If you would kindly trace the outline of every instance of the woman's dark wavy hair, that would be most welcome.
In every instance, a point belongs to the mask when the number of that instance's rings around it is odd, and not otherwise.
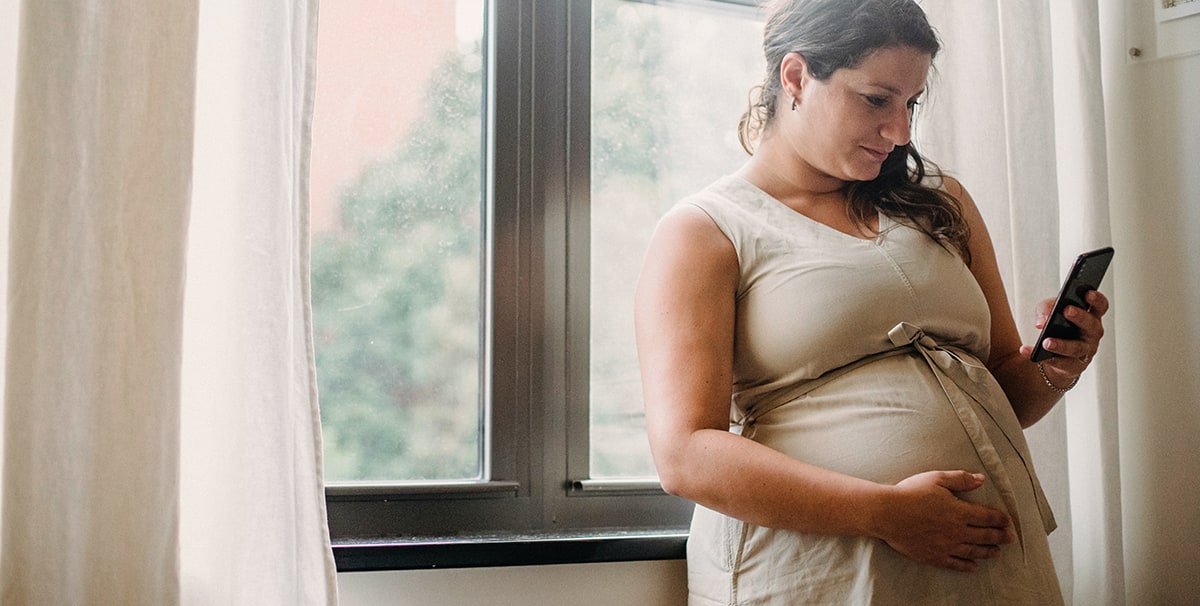
[[[739,141],[751,156],[756,143],[774,119],[782,89],[780,71],[783,58],[791,52],[799,53],[806,61],[810,74],[819,81],[825,81],[839,69],[856,67],[871,53],[884,48],[910,47],[936,57],[941,45],[923,10],[912,0],[770,0],[766,5],[767,20],[764,29],[763,48],[767,64],[767,72],[763,84],[752,88],[749,107],[739,122]],[[941,189],[926,185],[927,163],[911,143],[896,147],[884,162],[879,175],[871,181],[857,181],[846,184],[849,217],[858,225],[863,225],[877,212],[908,220],[944,247],[950,244],[969,265],[969,229],[958,200]],[[941,176],[937,167],[929,163],[931,174]]]

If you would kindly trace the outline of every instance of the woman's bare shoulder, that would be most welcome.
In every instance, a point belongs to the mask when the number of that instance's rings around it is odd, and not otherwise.
[[[965,198],[970,198],[965,188],[959,180],[953,176],[943,173],[939,177],[940,188],[955,198],[961,201]]]
[[[652,276],[659,278],[688,276],[690,280],[716,281],[720,283],[736,284],[739,266],[734,245],[708,213],[696,205],[681,203],[674,206],[660,219],[645,255],[643,277]]]
[[[730,240],[710,214],[699,206],[687,203],[681,203],[675,205],[662,216],[655,230],[654,240],[663,240],[696,253],[706,252],[715,253],[723,252],[734,253],[733,246]]]

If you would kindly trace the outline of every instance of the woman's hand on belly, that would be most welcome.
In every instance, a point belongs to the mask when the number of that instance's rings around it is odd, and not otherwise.
[[[966,572],[976,570],[978,560],[998,557],[1001,546],[1015,541],[1009,516],[1001,510],[960,499],[955,493],[972,491],[982,486],[985,479],[983,475],[962,471],[931,471],[914,475],[898,483],[888,492],[889,500],[875,520],[877,536],[898,552],[919,562]]]

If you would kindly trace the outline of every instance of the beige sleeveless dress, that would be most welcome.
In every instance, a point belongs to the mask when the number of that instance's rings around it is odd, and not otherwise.
[[[981,561],[977,572],[963,573],[915,563],[874,538],[811,535],[755,526],[697,506],[688,547],[689,605],[897,604],[1062,604],[1062,599],[1046,539],[1055,524],[1035,474],[1023,433],[1003,391],[983,364],[989,349],[989,310],[975,279],[960,259],[916,229],[880,215],[880,235],[874,240],[857,239],[797,213],[742,179],[729,176],[683,201],[707,212],[736,247],[741,275],[737,293],[732,424],[742,435],[811,464],[881,483],[894,483],[923,471],[963,469],[987,474],[986,484],[962,497],[1006,510],[1014,521],[1019,541],[1003,547],[1001,557]]]

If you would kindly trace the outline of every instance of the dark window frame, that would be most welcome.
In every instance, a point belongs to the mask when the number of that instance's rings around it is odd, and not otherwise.
[[[683,558],[692,503],[665,494],[655,481],[598,481],[588,477],[589,220],[591,0],[490,0],[487,19],[485,102],[487,220],[485,224],[484,352],[485,419],[489,430],[480,455],[491,475],[484,481],[388,484],[333,484],[326,488],[329,528],[339,571],[388,570]],[[753,5],[753,0],[685,0],[699,2]]]

